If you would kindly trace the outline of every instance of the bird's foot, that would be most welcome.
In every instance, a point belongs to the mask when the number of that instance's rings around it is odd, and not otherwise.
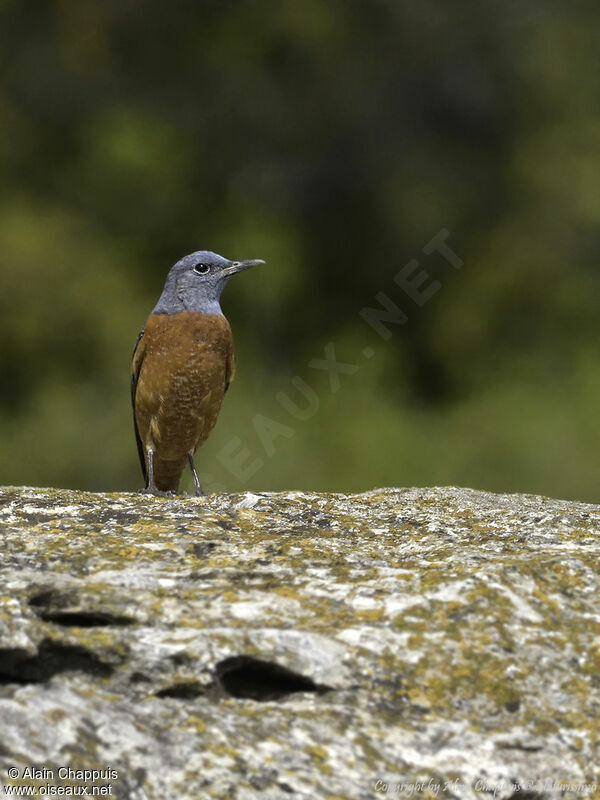
[[[188,453],[188,460],[191,471],[193,476],[195,487],[195,496],[198,497],[205,496],[195,467],[193,456],[193,450]]]
[[[155,487],[146,487],[140,490],[141,494],[158,496],[161,497],[173,497],[178,496],[176,492],[171,490],[169,491],[162,491]]]

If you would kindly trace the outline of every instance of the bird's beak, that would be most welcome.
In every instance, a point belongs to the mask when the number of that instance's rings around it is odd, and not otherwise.
[[[230,263],[230,266],[224,268],[221,272],[222,275],[229,276],[265,263],[263,260],[258,259],[254,260],[236,261]]]

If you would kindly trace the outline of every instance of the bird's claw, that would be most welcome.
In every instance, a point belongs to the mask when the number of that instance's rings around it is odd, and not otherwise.
[[[176,492],[171,490],[169,491],[164,491],[154,488],[146,487],[140,490],[141,494],[158,496],[161,497],[173,497],[178,496]]]

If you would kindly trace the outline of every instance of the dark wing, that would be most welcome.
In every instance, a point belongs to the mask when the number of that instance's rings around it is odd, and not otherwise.
[[[133,351],[132,360],[131,398],[133,413],[134,427],[139,457],[144,481],[147,481],[146,463],[143,445],[140,438],[136,420],[135,409],[135,403],[137,384],[139,375],[145,352],[144,346],[140,344],[144,334],[144,327],[139,334]]]
[[[226,366],[225,387],[224,392],[226,393],[232,380],[233,380],[235,372],[235,355],[232,338],[230,336],[230,342],[226,358]]]

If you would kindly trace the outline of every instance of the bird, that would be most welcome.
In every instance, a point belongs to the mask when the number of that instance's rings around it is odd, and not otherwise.
[[[199,250],[183,257],[173,265],[168,274],[161,294],[138,336],[132,358],[131,395],[136,442],[145,486],[143,492],[160,495],[176,495],[185,466],[189,464],[194,480],[196,496],[201,496],[203,491],[194,463],[194,453],[204,443],[215,426],[224,396],[234,376],[235,358],[231,328],[220,307],[221,292],[233,275],[265,263],[262,259],[233,261],[211,251]]]

